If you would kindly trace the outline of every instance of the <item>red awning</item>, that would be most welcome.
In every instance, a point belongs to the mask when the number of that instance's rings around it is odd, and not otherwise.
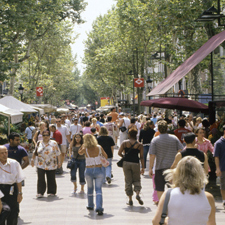
[[[142,106],[156,107],[160,108],[175,109],[188,111],[195,112],[201,112],[206,114],[210,113],[209,112],[208,106],[205,105],[199,102],[187,99],[188,98],[174,97],[166,97],[164,98],[154,99],[143,101],[139,104]]]
[[[175,84],[181,79],[188,73],[199,63],[225,40],[225,31],[222,32],[214,36],[210,39],[201,47],[190,57],[174,71],[163,81],[152,90],[147,96],[152,96],[157,95],[164,94]]]

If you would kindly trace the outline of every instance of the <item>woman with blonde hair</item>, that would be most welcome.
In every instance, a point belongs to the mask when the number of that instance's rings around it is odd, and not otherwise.
[[[164,224],[181,225],[192,225],[196,224],[201,225],[215,225],[215,202],[213,197],[210,193],[203,191],[204,187],[208,182],[207,177],[200,161],[194,157],[190,156],[187,156],[180,160],[176,169],[171,169],[164,172],[167,181],[172,181],[172,186],[173,188],[170,194],[170,198],[168,203],[167,222],[169,222]],[[159,204],[155,216],[152,221],[153,225],[158,225],[160,221],[166,194],[165,191],[160,199]]]
[[[83,138],[83,144],[81,148],[78,152],[81,155],[85,154],[86,158],[86,167],[85,176],[87,183],[88,204],[87,209],[89,210],[93,210],[94,208],[93,196],[94,184],[95,181],[96,200],[96,211],[99,215],[103,215],[103,211],[102,204],[103,200],[102,193],[102,187],[104,176],[104,170],[102,167],[102,165],[100,157],[101,153],[107,160],[107,155],[101,146],[99,146],[96,139],[93,135],[89,134],[85,134]]]
[[[37,131],[36,132],[33,137],[33,141],[35,145],[35,147],[38,141],[42,141],[43,139],[42,134],[44,130],[45,132],[46,128],[47,130],[45,122],[40,122],[39,130]]]
[[[97,123],[97,119],[96,118],[92,118],[91,123],[92,121],[91,127],[97,128],[96,129],[98,133],[100,131],[100,127]]]

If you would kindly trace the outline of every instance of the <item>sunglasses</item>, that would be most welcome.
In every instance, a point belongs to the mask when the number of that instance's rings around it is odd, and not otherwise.
[[[51,135],[42,135],[44,137],[49,136]]]
[[[60,123],[62,121],[56,121],[56,123]]]

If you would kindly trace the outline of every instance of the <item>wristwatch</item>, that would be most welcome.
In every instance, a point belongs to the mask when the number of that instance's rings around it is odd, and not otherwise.
[[[22,195],[23,193],[22,192],[18,192],[18,195]]]

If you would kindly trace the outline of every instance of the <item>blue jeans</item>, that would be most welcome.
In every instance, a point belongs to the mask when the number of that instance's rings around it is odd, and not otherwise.
[[[144,165],[146,169],[147,154],[148,155],[149,150],[150,146],[143,146],[144,150]]]
[[[96,202],[96,210],[103,211],[102,205],[103,201],[102,194],[102,186],[104,177],[103,168],[101,167],[95,167],[93,168],[86,168],[85,175],[87,183],[88,205],[88,207],[90,207],[94,208],[93,196],[94,182],[95,181]]]
[[[76,174],[78,167],[79,169],[79,177],[80,185],[84,185],[86,183],[85,180],[85,176],[84,174],[86,165],[85,160],[86,159],[79,159],[81,160],[73,158],[72,157],[72,161],[76,163],[75,164],[73,168],[72,167],[70,174],[71,172],[71,180],[72,182],[76,182],[77,178],[76,180]]]
[[[106,181],[106,177],[107,177],[111,178],[112,164],[112,158],[108,158],[107,161],[109,162],[109,166],[107,167],[102,167],[104,174],[104,178],[103,183],[107,182]]]

